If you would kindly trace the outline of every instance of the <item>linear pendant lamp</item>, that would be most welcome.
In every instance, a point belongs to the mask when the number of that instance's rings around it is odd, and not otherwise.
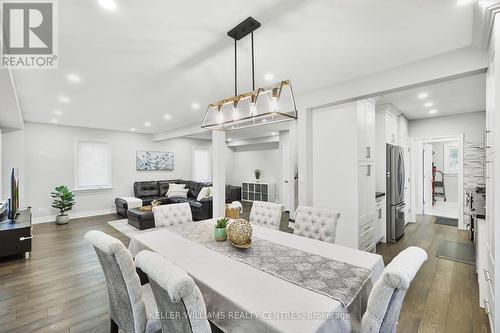
[[[227,33],[230,37],[234,39],[235,61],[235,91],[234,96],[223,99],[208,105],[201,128],[203,128],[227,131],[292,120],[297,119],[298,115],[295,102],[294,94],[290,80],[281,81],[265,87],[255,88],[254,51],[253,32],[262,25],[250,16]],[[237,41],[241,39],[251,33],[252,65],[252,91],[240,94],[238,94],[237,83]]]

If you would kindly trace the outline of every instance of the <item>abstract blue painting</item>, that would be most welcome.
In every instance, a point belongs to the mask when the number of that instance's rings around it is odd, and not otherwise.
[[[174,170],[174,152],[144,151],[136,151],[136,171],[149,171],[170,170]]]

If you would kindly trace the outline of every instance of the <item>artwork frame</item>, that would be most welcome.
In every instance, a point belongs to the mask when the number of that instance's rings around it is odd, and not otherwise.
[[[173,152],[160,151],[156,151],[136,150],[136,171],[170,171],[174,170],[175,160]]]

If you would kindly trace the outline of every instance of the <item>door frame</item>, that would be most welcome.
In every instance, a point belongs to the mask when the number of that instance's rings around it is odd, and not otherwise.
[[[463,207],[464,199],[464,191],[463,187],[464,183],[463,163],[464,159],[464,133],[459,133],[461,134],[446,136],[420,137],[411,137],[411,144],[412,155],[411,164],[411,176],[413,180],[413,183],[418,185],[412,187],[411,206],[411,221],[416,223],[416,217],[417,213],[423,214],[423,205],[421,206],[418,201],[423,197],[423,186],[418,184],[423,184],[422,179],[421,166],[423,162],[422,159],[422,154],[418,154],[417,152],[422,151],[423,145],[425,143],[453,141],[458,141],[459,147],[459,159],[458,182],[457,215],[458,213],[458,229],[465,230]]]

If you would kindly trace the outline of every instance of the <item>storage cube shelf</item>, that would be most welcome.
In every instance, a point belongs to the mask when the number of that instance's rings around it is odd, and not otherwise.
[[[243,182],[241,187],[242,195],[242,200],[247,201],[254,201],[275,202],[275,183],[249,182]]]

